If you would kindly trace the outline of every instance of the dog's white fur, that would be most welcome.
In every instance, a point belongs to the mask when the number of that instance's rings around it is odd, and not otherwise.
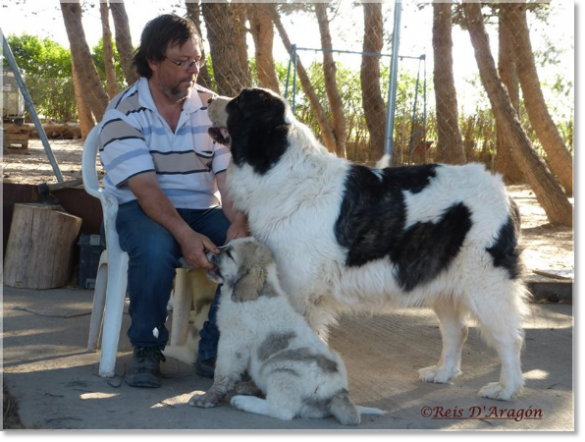
[[[394,265],[387,258],[374,260],[358,267],[345,266],[346,250],[336,240],[334,227],[339,214],[350,163],[327,152],[306,126],[297,121],[287,106],[288,146],[282,157],[264,174],[256,173],[250,164],[231,164],[226,178],[229,193],[237,208],[247,214],[251,233],[269,246],[275,256],[282,285],[296,311],[302,313],[312,328],[321,333],[344,312],[375,312],[387,307],[431,306],[439,317],[444,349],[437,364],[419,370],[420,378],[427,382],[445,383],[460,373],[462,347],[467,336],[466,316],[474,319],[487,342],[497,350],[501,361],[500,380],[482,387],[479,396],[508,401],[520,391],[523,385],[520,357],[523,342],[522,317],[526,310],[526,289],[518,279],[509,278],[505,269],[495,266],[485,247],[491,246],[510,213],[510,200],[500,177],[487,173],[482,165],[472,164],[461,166],[442,165],[427,187],[417,193],[404,191],[408,227],[418,222],[432,222],[454,203],[463,202],[470,210],[473,224],[459,252],[449,267],[429,282],[405,293],[397,282]],[[226,105],[231,99],[221,97],[209,105],[209,115],[216,126],[227,127]]]
[[[204,395],[196,395],[189,401],[190,405],[206,408],[217,406],[236,384],[246,369],[257,387],[266,395],[265,399],[240,394],[233,396],[230,402],[234,407],[247,412],[265,415],[289,421],[295,417],[308,418],[322,418],[332,415],[344,425],[357,425],[360,421],[360,414],[384,414],[382,410],[355,406],[349,398],[346,370],[342,358],[315,335],[302,316],[293,309],[279,284],[275,263],[268,248],[251,237],[232,241],[223,249],[219,256],[211,258],[218,266],[222,287],[217,319],[220,335],[213,387]]]

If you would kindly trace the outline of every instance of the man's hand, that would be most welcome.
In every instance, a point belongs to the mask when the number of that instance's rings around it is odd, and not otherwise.
[[[220,252],[209,238],[194,231],[190,227],[180,216],[167,197],[161,190],[155,172],[148,172],[136,176],[128,181],[129,187],[136,196],[141,207],[148,216],[170,231],[181,247],[183,257],[187,264],[197,268],[212,269],[213,267],[206,257],[206,250],[216,254]]]
[[[209,270],[214,267],[207,258],[206,252],[209,251],[217,255],[220,251],[210,239],[203,235],[192,230],[182,237],[179,242],[182,251],[182,255],[186,263],[196,268],[201,268]]]

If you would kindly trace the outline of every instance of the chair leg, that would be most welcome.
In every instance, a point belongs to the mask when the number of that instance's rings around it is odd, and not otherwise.
[[[105,312],[103,324],[102,345],[99,374],[101,377],[112,377],[115,373],[115,365],[123,316],[124,304],[127,288],[128,254],[124,253],[114,254],[109,263],[108,270],[108,281],[106,295]]]
[[[98,343],[102,326],[106,295],[108,270],[107,251],[103,251],[100,257],[96,279],[93,301],[92,313],[90,322],[88,342],[88,351],[95,352],[98,347]]]
[[[186,269],[178,268],[176,271],[174,295],[172,325],[170,342],[172,346],[178,346],[183,345],[187,342],[188,325],[189,317],[192,305],[192,297]]]

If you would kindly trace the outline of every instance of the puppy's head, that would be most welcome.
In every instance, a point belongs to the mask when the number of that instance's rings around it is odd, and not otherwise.
[[[210,279],[217,283],[223,283],[226,288],[231,289],[233,301],[238,302],[253,301],[264,295],[274,296],[273,291],[266,291],[266,282],[269,268],[274,265],[273,255],[267,247],[253,238],[249,237],[234,240],[223,247],[218,255],[209,254],[209,261],[217,267],[208,273]]]

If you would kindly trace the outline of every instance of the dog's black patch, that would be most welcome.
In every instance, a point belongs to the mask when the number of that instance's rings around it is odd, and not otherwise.
[[[228,114],[227,127],[231,140],[231,150],[234,163],[239,166],[250,164],[255,172],[261,175],[265,174],[277,163],[288,147],[288,133],[289,125],[285,122],[286,104],[282,99],[262,89],[244,89],[239,95],[228,103],[226,110]]]
[[[521,275],[520,253],[520,249],[518,245],[518,235],[520,227],[520,216],[518,208],[514,201],[511,200],[511,212],[507,222],[501,227],[497,238],[493,246],[486,249],[492,257],[494,266],[504,268],[508,273],[510,279],[516,279]]]
[[[397,267],[397,278],[401,287],[408,291],[433,279],[450,264],[459,251],[468,232],[472,225],[470,210],[463,204],[457,204],[449,208],[436,223],[431,222],[419,223],[405,229],[407,211],[404,200],[404,191],[419,193],[430,183],[440,165],[427,165],[384,169],[380,171],[374,171],[366,167],[354,165],[349,172],[345,185],[345,191],[340,213],[335,226],[336,239],[341,245],[347,248],[346,265],[350,267],[360,266],[377,259],[388,257]]]
[[[409,167],[391,168],[375,171],[363,166],[353,165],[348,173],[341,210],[335,226],[336,239],[341,245],[349,249],[346,261],[347,266],[360,266],[367,262],[387,256],[392,248],[397,244],[403,234],[406,214],[403,191],[408,190],[416,193],[422,190],[436,174],[437,165],[428,165]]]
[[[452,206],[446,210],[441,218],[437,223],[429,222],[418,222],[406,230],[397,245],[390,252],[390,260],[396,264],[397,271],[396,276],[400,285],[404,290],[409,291],[421,284],[429,282],[441,272],[446,269],[457,255],[467,234],[472,227],[471,212],[462,202]]]

